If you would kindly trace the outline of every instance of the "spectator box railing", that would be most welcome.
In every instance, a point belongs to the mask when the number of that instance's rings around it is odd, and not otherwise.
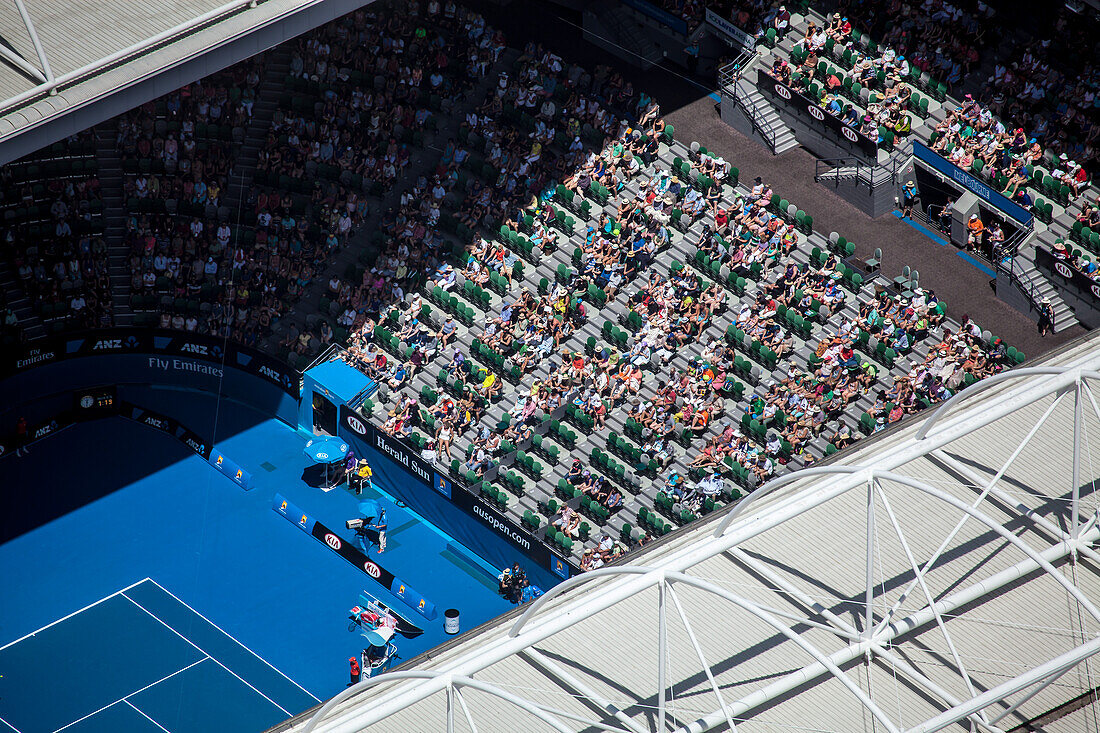
[[[814,100],[791,88],[774,77],[763,69],[757,69],[757,88],[775,102],[795,114],[811,129],[823,135],[828,135],[844,148],[849,149],[853,146],[870,161],[877,161],[878,149],[876,140],[869,138],[857,130],[845,124],[842,120],[826,111]]]

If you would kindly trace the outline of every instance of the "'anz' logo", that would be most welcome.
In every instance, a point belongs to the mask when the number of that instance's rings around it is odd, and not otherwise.
[[[122,339],[104,339],[102,340],[98,340],[93,347],[93,350],[107,350],[122,349]]]
[[[368,575],[377,580],[381,578],[382,572],[380,567],[376,564],[368,560],[363,564],[363,568]]]
[[[327,533],[324,538],[326,543],[334,550],[339,551],[342,547],[342,543],[340,539],[335,535],[331,533]]]
[[[144,423],[156,428],[163,430],[167,430],[167,424],[161,419],[150,415],[146,415],[141,419]]]
[[[203,454],[205,450],[205,446],[202,444],[189,437],[184,438],[184,442],[190,447],[198,454]]]
[[[199,344],[190,343],[186,343],[181,346],[181,351],[206,356],[210,356],[209,351],[207,346]]]
[[[261,364],[258,369],[259,373],[278,383],[283,383],[283,375],[270,367]]]
[[[366,435],[366,426],[357,418],[353,415],[349,414],[345,416],[345,421],[348,427],[354,432],[360,435]]]

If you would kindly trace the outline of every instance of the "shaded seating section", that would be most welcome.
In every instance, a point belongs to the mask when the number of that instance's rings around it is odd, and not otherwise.
[[[48,332],[111,325],[113,321],[108,253],[104,238],[105,228],[93,133],[88,130],[0,169],[0,197],[8,265],[21,293]],[[26,335],[12,310],[5,313],[4,338],[16,340]]]

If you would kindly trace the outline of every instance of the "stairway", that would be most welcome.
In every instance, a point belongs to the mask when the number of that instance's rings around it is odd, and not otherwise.
[[[104,204],[105,239],[108,255],[108,270],[110,277],[114,324],[118,326],[132,325],[134,316],[130,306],[131,282],[130,252],[125,240],[126,230],[126,220],[122,169],[121,162],[116,146],[116,132],[109,121],[94,128],[96,147],[96,156],[99,166],[100,193]]]
[[[584,28],[587,40],[607,50],[628,63],[646,70],[661,62],[664,57],[664,53],[632,15],[630,11],[618,2],[602,2],[587,8],[584,14]]]
[[[264,145],[280,99],[285,87],[285,77],[289,73],[291,52],[289,47],[282,45],[267,52],[263,66],[264,70],[253,107],[253,113],[245,132],[244,139],[237,150],[223,204],[235,219],[242,204],[247,203],[260,151]]]
[[[793,131],[781,118],[778,112],[750,80],[755,77],[754,67],[760,62],[760,56],[752,56],[736,76],[720,78],[723,120],[751,137],[755,136],[777,155],[799,146]]]
[[[757,132],[764,137],[773,153],[777,155],[799,146],[798,142],[791,128],[785,124],[776,110],[751,82],[742,77],[737,79],[732,90],[732,95],[740,109],[751,121]],[[728,86],[724,91],[730,90]]]

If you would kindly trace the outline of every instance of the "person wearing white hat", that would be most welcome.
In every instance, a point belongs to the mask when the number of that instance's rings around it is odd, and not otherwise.
[[[980,247],[983,239],[983,235],[985,228],[983,223],[977,213],[973,213],[970,218],[967,225],[968,230],[967,249],[972,250],[976,247]]]
[[[910,179],[904,185],[902,191],[902,219],[912,219],[912,209],[918,197],[918,193],[914,181]]]
[[[1054,321],[1054,311],[1049,297],[1043,297],[1038,308],[1039,313],[1038,326],[1038,331],[1040,335],[1044,337],[1053,329]]]

